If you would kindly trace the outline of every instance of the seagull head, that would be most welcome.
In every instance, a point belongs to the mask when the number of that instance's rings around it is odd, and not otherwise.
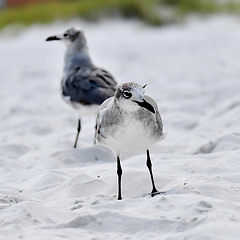
[[[123,109],[130,111],[135,111],[139,109],[139,107],[144,108],[155,114],[155,110],[153,106],[148,102],[145,99],[144,92],[145,94],[144,87],[146,86],[141,86],[135,83],[130,82],[128,83],[124,83],[122,84],[116,89],[114,97],[115,99]]]
[[[67,47],[71,45],[76,44],[78,45],[78,48],[84,48],[86,45],[86,39],[84,35],[83,31],[77,30],[75,28],[71,28],[67,30],[62,34],[58,35],[54,35],[47,38],[46,41],[54,41],[56,40],[63,41]]]

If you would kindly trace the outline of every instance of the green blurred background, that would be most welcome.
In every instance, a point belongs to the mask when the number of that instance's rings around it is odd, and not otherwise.
[[[180,21],[189,14],[196,13],[201,14],[224,13],[240,14],[240,0],[57,0],[53,1],[39,0],[0,0],[0,29],[2,29],[8,25],[17,23],[19,24],[28,25],[34,23],[48,23],[57,20],[65,20],[73,18],[82,18],[91,21],[96,21],[103,18],[107,18],[119,16],[126,18],[136,18],[141,20],[148,24],[155,25],[161,25]]]

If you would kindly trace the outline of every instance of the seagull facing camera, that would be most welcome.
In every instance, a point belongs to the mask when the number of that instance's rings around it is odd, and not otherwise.
[[[97,127],[96,142],[111,149],[116,156],[117,160],[118,190],[118,199],[122,200],[121,189],[121,182],[122,170],[120,160],[121,153],[126,152],[132,152],[138,150],[146,150],[147,156],[147,161],[146,163],[149,170],[152,183],[152,188],[151,197],[161,193],[157,191],[154,180],[152,170],[152,166],[149,149],[153,145],[158,142],[163,138],[163,126],[156,102],[151,97],[144,95],[144,88],[137,84],[131,82],[122,84],[116,89],[114,96],[103,102],[97,116]]]

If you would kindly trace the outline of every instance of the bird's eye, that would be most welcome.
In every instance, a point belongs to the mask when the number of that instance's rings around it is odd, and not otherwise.
[[[66,33],[65,32],[63,36],[66,37],[69,35]]]
[[[128,99],[132,96],[132,95],[129,90],[124,90],[123,92],[123,96]]]

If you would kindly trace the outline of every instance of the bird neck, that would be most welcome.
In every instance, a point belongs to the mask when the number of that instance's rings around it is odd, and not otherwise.
[[[87,46],[80,46],[76,44],[73,44],[69,45],[65,53],[65,60],[77,55],[79,56],[86,57],[90,58],[89,55]]]
[[[65,54],[64,63],[65,61],[65,67],[67,68],[71,67],[70,68],[77,66],[88,67],[93,67],[93,64],[91,59],[89,55],[87,47],[86,46],[82,47],[84,48],[78,49],[73,46],[69,46]]]
[[[125,112],[125,114],[133,114],[131,113],[136,112],[140,109],[138,105],[135,103],[129,100],[120,100],[120,101],[116,99],[115,100],[115,105],[118,106],[120,112],[121,111]]]

